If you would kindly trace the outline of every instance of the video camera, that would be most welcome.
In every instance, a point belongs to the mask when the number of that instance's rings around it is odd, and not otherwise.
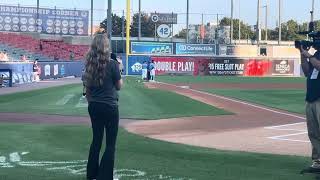
[[[307,40],[301,40],[295,41],[295,48],[300,49],[301,45],[304,49],[309,49],[311,47],[320,47],[320,31],[315,31],[315,24],[314,22],[310,22],[309,25],[309,31],[300,32],[297,34],[308,35],[309,38],[311,38],[311,41]]]

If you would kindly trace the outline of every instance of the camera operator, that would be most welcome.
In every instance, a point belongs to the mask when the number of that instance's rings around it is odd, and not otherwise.
[[[111,60],[112,60],[116,61],[119,65],[120,73],[123,74],[123,69],[124,67],[121,59],[117,57],[117,54],[115,53],[111,53]]]
[[[320,69],[320,45],[316,44],[312,46],[318,51],[313,55],[308,52],[309,48],[305,48],[302,46],[300,46],[301,61],[301,65],[304,73],[307,78],[307,82],[306,105],[306,113],[308,133],[309,138],[311,142],[312,148],[312,158],[313,164],[309,167],[312,169],[316,169],[320,171],[320,77],[319,73]]]

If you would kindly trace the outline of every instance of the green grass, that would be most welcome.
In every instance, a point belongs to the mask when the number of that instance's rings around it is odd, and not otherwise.
[[[293,90],[288,89],[284,90],[243,90],[217,89],[205,89],[204,91],[211,93],[220,95],[234,98],[250,102],[279,109],[285,110],[291,112],[303,114],[305,114],[305,99],[304,101],[305,95],[305,91],[303,90]]]
[[[272,89],[268,90],[236,89],[204,89],[202,90],[211,93],[234,98],[262,105],[280,109],[296,113],[305,114],[305,109],[304,111],[305,103],[305,91],[296,89],[286,89],[276,90]],[[171,83],[189,83],[193,84],[202,83],[245,83],[256,84],[260,83],[264,84],[269,83],[305,83],[305,78],[295,77],[263,77],[265,78],[258,77],[236,77],[228,76],[224,77],[212,76],[199,76],[195,77],[191,76],[158,76],[157,80],[164,82]]]
[[[142,83],[138,83],[134,77],[130,77],[125,80],[125,85],[120,94],[120,114],[121,118],[146,119],[156,119],[193,116],[209,116],[231,114],[223,110],[218,109],[200,102],[196,101],[184,96],[178,95],[174,93],[165,91],[145,88]],[[87,107],[76,107],[80,100],[82,91],[82,85],[67,85],[67,86],[51,88],[26,92],[0,96],[0,112],[34,113],[67,115],[80,116],[88,116]],[[57,105],[56,103],[66,95],[75,95],[64,105]]]
[[[157,81],[176,84],[174,83],[305,83],[305,78],[295,77],[262,77],[264,78],[258,77],[244,77],[224,76],[157,76]]]
[[[143,177],[128,177],[123,176],[121,180],[145,179],[160,180],[160,175],[169,176],[171,180],[186,180],[190,179],[199,180],[210,180],[214,179],[221,180],[302,180],[312,179],[310,175],[302,176],[298,174],[301,169],[309,165],[309,158],[303,157],[273,155],[225,151],[201,148],[157,141],[142,137],[130,134],[121,129],[119,133],[117,148],[116,163],[116,169],[135,169],[147,174]],[[91,135],[91,127],[83,126],[54,125],[10,124],[0,124],[0,139],[1,143],[0,156],[8,157],[11,152],[30,152],[29,154],[22,156],[22,161],[61,161],[86,160],[88,152]],[[55,166],[39,167],[23,167],[13,163],[16,167],[12,168],[0,168],[0,180],[85,180],[85,174],[80,175],[76,175],[64,170],[50,170],[45,169]],[[81,163],[84,168],[86,163]]]

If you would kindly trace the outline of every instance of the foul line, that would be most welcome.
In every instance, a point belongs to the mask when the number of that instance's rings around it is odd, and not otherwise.
[[[299,123],[287,124],[276,126],[265,127],[265,129],[277,130],[282,131],[292,131],[305,132],[305,130],[296,129],[290,128],[282,128],[285,127],[299,125],[306,124],[306,122],[303,122]]]
[[[299,140],[293,139],[288,139],[287,137],[300,135],[307,134],[306,130],[305,132],[296,133],[292,134],[283,135],[279,136],[267,137],[270,139],[277,140],[286,141],[301,142],[309,143],[310,141]]]
[[[291,117],[297,118],[302,120],[306,120],[306,118],[304,117],[299,116],[292,114],[282,112],[274,110],[264,107],[256,105],[242,101],[237,100],[218,95],[205,92],[197,90],[192,89],[188,89],[188,90],[199,93],[222,99],[238,103],[249,106],[259,109],[265,110],[271,112],[278,114],[285,115]],[[180,87],[175,85],[161,82],[157,82],[157,83],[172,86],[178,88],[184,89]]]

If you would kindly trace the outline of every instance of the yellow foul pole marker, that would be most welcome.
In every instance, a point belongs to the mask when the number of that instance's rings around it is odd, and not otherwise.
[[[129,60],[128,60],[130,53],[130,31],[131,19],[131,15],[130,11],[131,7],[130,6],[131,4],[130,0],[127,0],[127,4],[126,9],[127,7],[126,23],[126,75],[128,75],[129,67]]]

